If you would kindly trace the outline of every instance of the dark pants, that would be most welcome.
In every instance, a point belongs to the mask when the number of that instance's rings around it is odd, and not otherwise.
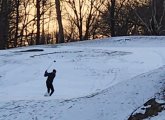
[[[48,82],[46,82],[47,90],[47,91],[51,97],[52,93],[53,95],[54,89],[53,84]],[[50,93],[50,91],[51,91],[51,92]]]

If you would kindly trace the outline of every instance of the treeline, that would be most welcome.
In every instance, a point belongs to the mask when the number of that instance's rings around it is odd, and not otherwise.
[[[19,47],[29,45],[51,44],[68,42],[73,41],[80,41],[90,39],[94,39],[98,38],[114,36],[135,35],[165,35],[165,0],[0,0],[0,49],[5,49],[15,47]]]

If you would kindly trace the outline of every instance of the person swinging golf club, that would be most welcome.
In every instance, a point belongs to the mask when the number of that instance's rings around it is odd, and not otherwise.
[[[48,73],[46,69],[44,76],[44,77],[48,77],[47,78],[46,82],[47,92],[44,96],[51,96],[54,92],[53,81],[56,75],[56,71],[54,68],[53,71],[49,73]]]
[[[47,70],[45,72],[44,77],[47,77],[46,83],[47,91],[44,96],[51,96],[54,92],[53,81],[56,76],[56,71],[54,68],[53,71],[49,73],[48,74]],[[51,65],[50,63],[50,66],[46,69],[49,69],[53,64],[55,61],[56,63],[55,59]]]

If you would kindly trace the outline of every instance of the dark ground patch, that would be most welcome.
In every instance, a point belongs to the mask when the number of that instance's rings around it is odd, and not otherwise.
[[[45,50],[42,49],[27,49],[29,50],[18,51],[21,52],[41,52]]]
[[[158,103],[155,98],[153,98],[149,100],[145,103],[144,104],[141,108],[138,108],[144,111],[144,113],[135,112],[139,109],[137,109],[132,113],[128,119],[129,120],[141,120],[151,117],[157,116],[159,112],[162,112],[165,108],[165,103]]]
[[[52,54],[67,53],[79,53],[84,51],[62,51],[60,52],[53,52],[40,54],[31,56],[29,57],[34,57],[47,55]]]

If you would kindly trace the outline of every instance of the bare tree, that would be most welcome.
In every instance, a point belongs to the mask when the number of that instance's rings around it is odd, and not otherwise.
[[[67,0],[66,2],[68,6],[72,9],[72,11],[74,14],[74,16],[70,15],[70,17],[76,26],[78,30],[79,38],[80,41],[83,40],[83,13],[82,12],[84,8],[85,1],[81,0],[77,0],[79,1],[77,2],[74,0]],[[70,13],[69,11],[68,13]]]
[[[84,14],[86,15],[85,19],[86,23],[85,21],[85,33],[83,39],[85,40],[90,38],[91,36],[93,39],[96,33],[96,30],[97,28],[100,15],[100,9],[104,9],[103,6],[103,5],[105,2],[105,0],[89,0],[88,3],[89,1],[88,5],[89,4],[87,7],[87,10],[85,11],[89,11]]]
[[[101,30],[100,30],[101,32],[100,33],[104,36],[112,36],[127,35],[127,32],[129,28],[128,27],[130,20],[131,17],[128,16],[130,15],[129,6],[127,5],[128,1],[129,0],[121,0],[115,1],[117,0],[112,0],[107,2],[104,11],[102,11],[102,13],[100,23]]]
[[[22,19],[20,30],[20,36],[21,42],[20,42],[23,46],[24,42],[23,44],[24,41],[28,42],[28,45],[41,44],[42,44],[46,43],[45,39],[45,35],[48,33],[45,33],[46,28],[45,27],[48,23],[47,24],[48,19],[52,19],[51,18],[50,16],[53,14],[49,14],[49,10],[54,7],[54,3],[53,5],[52,2],[47,0],[37,1],[39,2],[38,4],[36,0],[24,0],[22,4],[22,15],[23,13]],[[42,39],[41,37],[42,34]],[[37,7],[38,5],[39,7]],[[38,8],[38,10],[36,9]],[[38,16],[37,14],[38,12]],[[42,33],[41,31],[42,29]]]
[[[41,10],[40,12],[41,4],[41,0],[36,0],[36,6],[37,12],[36,10],[37,14],[36,12],[37,20],[37,27],[36,40],[36,44],[39,45],[40,43],[40,28],[41,14]]]
[[[44,36],[46,35],[47,36],[50,34],[48,33],[45,34],[45,23],[47,26],[48,22],[48,19],[52,19],[52,17],[50,17],[53,13],[51,15],[46,13],[48,12],[50,8],[53,8],[55,4],[47,4],[48,0],[0,0],[0,18],[1,16],[0,23],[0,49],[5,49],[11,47],[17,47],[22,46],[27,44],[24,43],[28,42],[29,46],[31,44],[38,44],[45,43],[40,40],[41,35],[40,31],[41,32],[40,28],[42,27],[42,35]],[[48,1],[51,3],[51,2],[54,3],[52,1]]]
[[[58,41],[57,39],[58,43],[64,43],[64,34],[62,20],[61,13],[60,0],[55,0],[56,10],[57,18],[59,31],[58,34]]]
[[[165,20],[164,18],[165,16],[165,0],[161,0],[157,1],[153,0],[151,1],[152,15],[152,16],[150,20],[150,28],[152,33],[150,33],[154,35],[158,35],[161,33],[162,23],[163,25],[163,20]],[[161,9],[161,10],[159,9],[160,7]]]
[[[149,33],[147,34],[154,35],[162,35],[164,33],[165,35],[165,0],[158,0],[160,1],[152,0],[147,0],[149,1],[145,0],[148,1],[144,3],[143,6],[138,6],[140,5],[135,4],[132,9],[138,18],[144,26],[146,30]],[[143,11],[140,10],[143,9]]]
[[[89,39],[92,35],[92,31],[94,31],[94,27],[96,29],[94,24],[98,23],[96,22],[99,18],[99,13],[102,6],[105,1],[105,0],[74,0],[66,0],[66,6],[65,11],[66,9],[68,17],[70,20],[68,21],[73,21],[74,26],[76,26],[76,30],[73,31],[76,32],[78,31],[78,37],[80,41],[82,40]],[[70,8],[68,11],[68,7]]]

